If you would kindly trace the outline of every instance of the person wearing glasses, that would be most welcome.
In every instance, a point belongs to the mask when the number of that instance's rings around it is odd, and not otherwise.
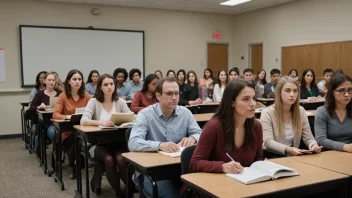
[[[157,99],[155,95],[155,89],[157,82],[159,79],[157,75],[155,74],[149,74],[145,79],[142,90],[135,93],[134,97],[131,104],[131,111],[135,113],[136,114],[138,114],[139,111],[145,108],[158,102]]]
[[[171,153],[179,150],[179,147],[185,147],[197,143],[201,133],[201,129],[194,118],[191,112],[186,108],[178,105],[180,95],[179,86],[175,78],[171,77],[167,77],[159,80],[156,86],[156,96],[159,102],[141,110],[136,118],[136,121],[132,129],[128,144],[128,147],[131,152],[139,152],[162,151]],[[157,181],[158,191],[159,197],[180,197],[179,190],[181,186],[181,182],[179,178],[174,180],[165,180]],[[152,184],[150,180],[142,175],[138,178],[143,181],[144,190],[150,195],[152,194]]]
[[[325,105],[318,108],[316,112],[315,119],[314,128],[315,126],[315,132],[318,143],[326,149],[333,150],[343,151],[348,152],[352,152],[352,135],[351,131],[352,125],[352,104],[351,100],[352,96],[352,80],[349,76],[342,74],[338,74],[333,77],[328,88]]]

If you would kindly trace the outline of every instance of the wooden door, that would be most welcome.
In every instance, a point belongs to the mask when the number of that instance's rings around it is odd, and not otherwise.
[[[299,80],[301,80],[303,71],[306,69],[310,68],[314,70],[315,72],[316,68],[316,59],[315,46],[313,45],[306,45],[302,46],[282,47],[282,76],[284,76],[288,75],[289,70],[294,69],[296,69],[298,73]]]
[[[222,69],[226,71],[228,71],[228,44],[208,43],[207,48],[207,57],[208,55],[207,63],[207,67],[211,69],[216,77],[217,77],[219,71]]]
[[[257,45],[252,45],[250,46],[251,54],[250,61],[251,59],[250,65],[250,67],[253,71],[256,76],[258,72],[263,69],[263,45],[261,44],[255,44]]]
[[[352,76],[352,42],[345,42],[341,43],[341,68],[347,76]],[[334,68],[333,70],[335,71]]]

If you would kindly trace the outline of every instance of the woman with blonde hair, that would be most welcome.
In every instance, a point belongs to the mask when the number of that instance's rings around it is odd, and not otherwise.
[[[320,152],[321,146],[320,148],[312,134],[307,115],[304,108],[299,105],[299,101],[300,89],[297,82],[291,77],[286,76],[281,78],[277,86],[275,96],[275,103],[262,111],[260,120],[262,124],[263,132],[263,149],[281,155],[299,155],[303,154],[303,150],[299,149],[301,139],[311,152]]]

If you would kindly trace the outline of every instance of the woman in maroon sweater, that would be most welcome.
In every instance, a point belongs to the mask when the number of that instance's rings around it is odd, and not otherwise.
[[[255,103],[255,88],[252,84],[240,79],[236,79],[229,82],[225,89],[221,103],[217,111],[209,122],[204,127],[190,163],[190,167],[193,172],[232,173],[241,173],[244,167],[248,167],[254,162],[263,159],[262,148],[263,139],[262,138],[262,128],[260,122],[254,118],[256,101]],[[234,161],[233,161],[225,154],[229,154]]]
[[[133,111],[137,115],[139,111],[145,108],[158,102],[157,97],[156,99],[155,93],[156,89],[155,89],[158,79],[159,79],[157,75],[155,74],[149,74],[146,78],[145,80],[141,91],[136,92],[133,99],[130,107],[132,112]]]

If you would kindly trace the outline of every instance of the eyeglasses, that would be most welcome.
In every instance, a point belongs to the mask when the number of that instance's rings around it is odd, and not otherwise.
[[[168,92],[162,92],[165,94],[170,97],[174,96],[175,95],[177,97],[181,95],[181,92],[175,91],[177,92],[173,92],[172,91]]]
[[[350,96],[352,93],[352,88],[346,90],[345,89],[333,90],[336,92],[340,95],[345,95],[347,92]]]

